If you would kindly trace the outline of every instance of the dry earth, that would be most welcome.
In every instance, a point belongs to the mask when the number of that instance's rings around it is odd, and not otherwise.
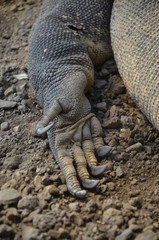
[[[130,239],[143,240],[154,240],[159,239],[159,154],[159,134],[144,117],[128,95],[118,74],[117,69],[113,60],[107,62],[95,75],[95,84],[89,94],[93,110],[102,123],[105,143],[112,147],[111,153],[101,162],[106,163],[107,167],[98,187],[93,191],[88,192],[86,199],[82,200],[77,200],[68,193],[63,176],[53,159],[49,148],[48,141],[45,137],[39,138],[30,133],[33,124],[40,119],[41,111],[29,87],[29,82],[27,76],[27,61],[28,39],[31,28],[39,12],[40,0],[0,0],[0,127],[0,231],[0,239],[22,239],[26,240],[41,239],[69,239],[94,240],[107,239],[126,240]]]

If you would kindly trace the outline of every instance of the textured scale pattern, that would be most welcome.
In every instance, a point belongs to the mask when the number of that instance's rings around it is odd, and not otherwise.
[[[105,170],[105,166],[97,166],[97,162],[94,151],[95,148],[104,147],[104,143],[102,139],[102,132],[100,124],[91,112],[91,107],[89,102],[85,95],[85,93],[93,83],[94,79],[94,66],[102,63],[113,55],[111,47],[109,30],[111,10],[114,0],[44,0],[39,17],[32,30],[28,56],[28,72],[31,84],[37,99],[43,109],[43,118],[38,126],[43,127],[47,126],[51,120],[54,124],[48,132],[49,143],[54,156],[65,176],[68,189],[74,195],[78,197],[82,197],[87,193],[82,189],[76,176],[77,172],[83,187],[89,189],[97,185],[98,180],[89,179],[90,174],[88,173],[87,166],[89,166],[93,176],[99,175]]]
[[[111,41],[115,59],[121,76],[125,84],[128,91],[139,107],[153,125],[158,129],[159,129],[159,57],[159,0],[133,0],[129,1],[125,0],[117,0],[114,2],[113,9],[111,19]]]
[[[110,45],[109,30],[110,14],[113,1],[97,0],[90,1],[90,0],[85,1],[83,0],[78,1],[66,0],[45,0],[43,3],[40,15],[34,27],[30,41],[30,45],[28,59],[28,63],[29,75],[32,86],[35,91],[36,96],[41,105],[47,107],[51,104],[52,98],[55,98],[58,93],[63,86],[64,79],[68,79],[74,73],[81,71],[85,73],[87,77],[87,90],[93,83],[93,64],[100,64],[112,56],[112,53]],[[68,87],[66,83],[64,87]]]

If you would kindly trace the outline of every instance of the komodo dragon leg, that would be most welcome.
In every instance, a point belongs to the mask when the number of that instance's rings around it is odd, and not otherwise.
[[[113,0],[106,1],[104,0],[96,1],[98,0],[44,0],[39,17],[33,28],[30,43],[28,59],[28,70],[30,81],[38,101],[43,109],[43,116],[37,127],[37,132],[40,133],[47,131],[50,146],[53,154],[61,169],[65,176],[68,189],[74,196],[83,197],[86,195],[86,191],[82,190],[81,186],[87,189],[91,189],[98,184],[98,180],[94,180],[90,179],[90,175],[97,176],[103,173],[105,166],[99,166],[95,155],[95,151],[105,147],[102,137],[102,129],[100,124],[96,117],[91,112],[91,107],[89,102],[85,95],[86,91],[92,86],[94,79],[94,65],[100,64],[112,56],[112,51],[110,46],[109,27],[111,11]],[[81,182],[78,182],[77,174]]]
[[[86,84],[86,78],[83,73],[77,74],[72,78],[73,84],[67,84],[66,91],[63,92],[63,97],[59,98],[60,99],[54,101],[49,111],[43,118],[40,122],[37,127],[37,132],[42,133],[44,129],[48,131],[48,132],[49,142],[53,153],[59,165],[65,176],[68,188],[71,193],[77,197],[81,197],[85,196],[86,192],[85,190],[81,190],[81,188],[76,175],[78,174],[82,185],[84,188],[89,189],[93,188],[97,185],[99,181],[90,179],[90,175],[88,171],[87,166],[88,164],[91,175],[96,176],[102,174],[105,169],[105,165],[98,166],[95,154],[95,149],[97,150],[104,147],[104,143],[102,137],[102,129],[100,124],[94,114],[90,113],[91,109],[89,102],[85,96],[84,91]],[[69,83],[71,80],[69,77]],[[53,120],[53,123],[49,125]],[[76,79],[76,85],[75,82],[75,77]],[[48,130],[48,125],[50,129]]]

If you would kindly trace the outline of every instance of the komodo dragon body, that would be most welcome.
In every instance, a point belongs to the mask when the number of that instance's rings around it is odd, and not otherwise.
[[[114,3],[113,9],[111,17],[111,41],[113,49],[115,59],[121,76],[123,80],[128,91],[139,107],[153,125],[159,130],[159,0],[133,0],[129,1],[125,0],[116,0]]]
[[[87,164],[91,174],[96,176],[100,174],[105,170],[105,166],[97,166],[97,162],[94,150],[104,149],[104,143],[102,137],[102,130],[99,122],[91,112],[90,104],[84,93],[93,85],[94,71],[93,67],[112,57],[109,33],[111,12],[113,4],[113,0],[49,0],[44,0],[39,17],[33,28],[30,43],[28,61],[28,71],[30,80],[36,96],[40,104],[43,108],[43,115],[42,119],[37,126],[37,132],[41,133],[47,130],[50,146],[54,156],[65,176],[68,189],[74,195],[78,197],[84,197],[86,193],[81,187],[76,175],[78,174],[81,184],[85,188],[91,188],[97,185],[98,180],[91,180],[87,168]],[[120,73],[130,93],[151,121],[152,119],[150,115],[157,114],[159,83],[157,80],[158,73],[157,62],[155,47],[157,47],[158,31],[152,29],[158,26],[158,17],[159,1],[154,0],[150,1],[141,0],[137,1],[115,0],[111,22],[111,26],[112,44],[115,56]],[[153,63],[152,70],[149,72],[151,63]],[[154,125],[157,126],[156,122],[157,117],[155,116]],[[151,92],[148,90],[151,84]],[[139,92],[137,96],[134,91]],[[144,89],[145,82],[147,85]]]

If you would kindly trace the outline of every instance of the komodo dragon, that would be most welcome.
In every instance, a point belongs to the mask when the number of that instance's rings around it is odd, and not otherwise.
[[[98,166],[94,151],[104,148],[104,143],[102,137],[102,129],[99,122],[91,111],[90,105],[85,95],[86,92],[93,83],[94,73],[94,66],[102,63],[113,56],[111,48],[109,35],[110,19],[112,7],[114,1],[106,0],[44,0],[39,17],[33,28],[30,43],[28,58],[28,69],[29,77],[37,99],[40,104],[43,108],[43,115],[42,119],[37,126],[37,132],[40,134],[47,131],[50,146],[54,156],[65,176],[68,189],[75,196],[81,198],[86,195],[86,191],[82,189],[76,175],[78,175],[82,186],[87,189],[95,187],[99,181],[91,180],[87,168],[88,163],[90,173],[95,176],[99,175],[105,170],[105,166]],[[158,74],[157,63],[157,51],[158,29],[156,24],[158,24],[157,14],[159,5],[158,0],[134,0],[130,1],[122,0],[115,0],[111,22],[112,43],[116,61],[121,75],[130,93],[151,121],[151,114],[155,116],[154,125],[157,126],[157,103],[158,86],[157,78]],[[153,80],[153,84],[149,83]],[[146,88],[142,87],[146,84]],[[136,92],[140,94],[135,95]]]

